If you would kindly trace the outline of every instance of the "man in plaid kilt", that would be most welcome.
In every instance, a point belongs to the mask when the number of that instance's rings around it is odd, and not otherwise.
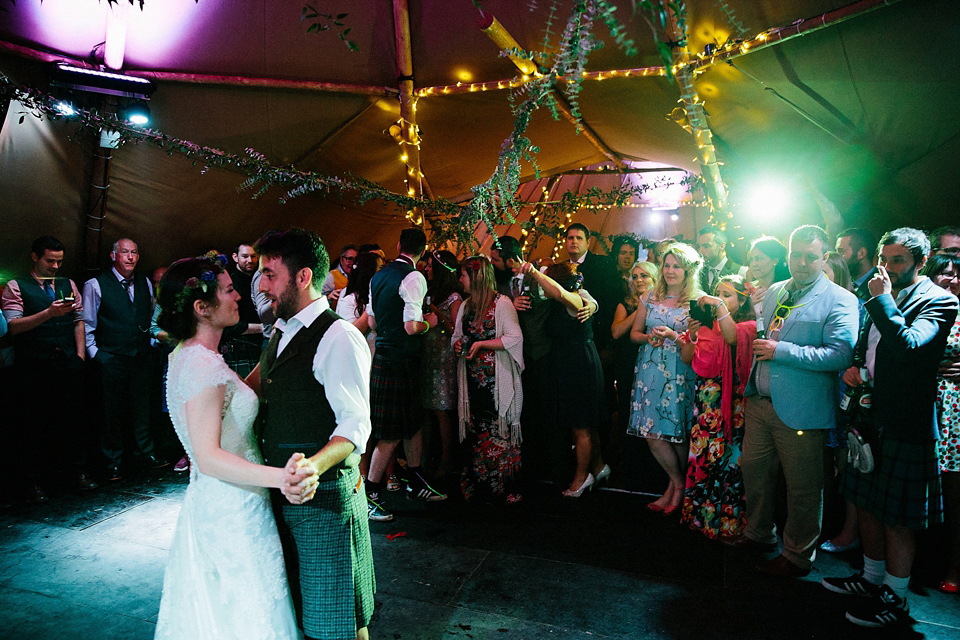
[[[408,465],[407,493],[410,498],[427,501],[445,500],[446,496],[434,490],[426,481],[421,471],[423,413],[419,383],[421,336],[438,324],[435,313],[422,313],[427,289],[426,279],[415,267],[426,247],[426,236],[420,228],[409,228],[402,231],[398,245],[399,258],[377,272],[371,280],[369,301],[366,308],[371,327],[377,330],[376,348],[371,376],[371,414],[374,437],[379,440],[372,454],[367,480],[369,520],[390,522],[394,517],[379,503],[384,472],[399,442],[403,439]]]
[[[958,313],[958,299],[920,274],[931,246],[922,231],[905,227],[885,233],[879,244],[880,259],[876,274],[867,282],[871,296],[865,304],[867,314],[855,352],[855,363],[864,363],[869,379],[862,380],[859,366],[850,367],[842,377],[849,386],[872,385],[872,416],[877,435],[871,444],[875,450],[875,469],[869,473],[859,472],[849,463],[844,470],[844,496],[857,507],[864,558],[864,570],[847,578],[825,578],[821,584],[830,591],[869,598],[850,609],[845,616],[857,626],[878,627],[910,621],[906,594],[914,558],[916,532],[943,520],[937,452],[936,376],[950,330]]]
[[[319,479],[313,499],[303,504],[289,504],[276,491],[273,497],[292,592],[306,640],[368,640],[367,626],[373,613],[375,582],[364,491],[357,463],[370,435],[369,390],[370,354],[364,338],[354,326],[331,311],[321,289],[329,264],[326,250],[316,233],[299,229],[268,233],[255,246],[261,257],[259,289],[270,302],[276,316],[273,334],[257,366],[246,381],[261,397],[256,429],[265,463],[283,467],[294,450],[314,454],[298,463],[313,466]]]

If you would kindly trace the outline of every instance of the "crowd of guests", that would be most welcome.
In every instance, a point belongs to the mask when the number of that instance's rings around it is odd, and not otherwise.
[[[321,285],[324,302],[364,336],[370,352],[370,439],[361,458],[370,521],[391,521],[383,491],[404,490],[410,498],[441,503],[453,489],[465,500],[514,504],[522,500],[523,479],[550,480],[565,498],[579,499],[631,462],[624,453],[640,438],[667,478],[662,494],[645,506],[729,545],[781,553],[757,566],[765,574],[791,578],[808,574],[819,548],[830,553],[862,547],[864,568],[854,576],[822,580],[832,592],[865,596],[846,616],[862,626],[882,626],[907,619],[906,591],[915,552],[916,532],[948,519],[951,533],[941,591],[960,591],[960,422],[956,417],[960,371],[960,228],[945,227],[928,234],[907,227],[888,232],[878,241],[866,229],[843,229],[835,240],[813,224],[796,228],[786,243],[765,235],[740,248],[746,265],[736,263],[722,228],[701,228],[694,243],[670,239],[643,248],[633,237],[619,237],[606,257],[589,251],[590,230],[577,222],[565,230],[566,261],[530,263],[516,238],[498,237],[488,254],[460,259],[448,250],[430,250],[420,229],[402,231],[393,261],[376,245],[346,245]],[[47,235],[33,242],[31,272],[8,283],[1,297],[10,386],[21,401],[23,451],[59,454],[81,490],[95,489],[99,479],[118,480],[129,465],[166,466],[152,439],[150,397],[159,383],[148,361],[174,342],[157,324],[156,288],[164,269],[150,279],[138,272],[139,249],[132,239],[120,239],[112,246],[110,268],[80,286],[57,275],[64,258],[64,245]],[[240,322],[224,331],[219,350],[229,367],[244,379],[270,349],[276,318],[290,315],[262,277],[254,244],[240,244],[227,271],[240,300]],[[94,474],[78,422],[86,361],[92,363],[103,407],[98,443],[105,469]],[[838,488],[847,505],[843,529],[836,537],[820,541],[825,488]],[[48,500],[35,471],[24,469],[26,498],[33,503]],[[786,520],[781,532],[773,524],[781,473],[786,491]],[[52,400],[64,409],[59,420],[40,419],[33,409]],[[190,468],[185,451],[175,468]]]

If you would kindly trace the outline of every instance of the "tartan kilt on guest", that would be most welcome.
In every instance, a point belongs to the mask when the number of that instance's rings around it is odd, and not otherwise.
[[[368,626],[374,609],[375,580],[373,558],[368,525],[366,497],[362,486],[355,491],[361,478],[357,467],[338,471],[336,479],[320,481],[314,499],[304,505],[291,505],[277,492],[273,492],[275,509],[279,506],[278,528],[283,542],[292,594],[306,635],[327,640],[354,640],[359,629]]]
[[[382,440],[394,440],[409,439],[421,429],[423,424],[423,411],[420,383],[420,354],[407,354],[378,347],[372,363],[370,400],[371,408],[372,437]]]
[[[908,442],[889,437],[880,437],[880,443],[875,452],[875,467],[872,473],[861,473],[848,464],[844,468],[841,484],[843,496],[857,507],[864,508],[887,526],[901,526],[911,530],[922,530],[943,521],[943,512],[940,477],[936,441]]]

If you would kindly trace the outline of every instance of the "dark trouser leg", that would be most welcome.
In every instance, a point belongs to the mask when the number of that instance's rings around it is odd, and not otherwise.
[[[139,356],[131,357],[128,362],[130,417],[134,439],[139,454],[146,455],[153,454],[154,444],[151,432],[150,407],[151,382],[150,377],[149,355],[145,354]]]

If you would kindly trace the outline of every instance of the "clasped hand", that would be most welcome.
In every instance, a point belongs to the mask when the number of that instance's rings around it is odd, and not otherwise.
[[[669,340],[676,341],[679,333],[663,325],[658,325],[653,327],[649,339],[649,343],[654,347],[660,347],[664,344],[665,340]]]
[[[483,341],[478,341],[471,343],[468,352],[464,355],[463,348],[463,344],[461,340],[457,340],[453,345],[455,354],[458,356],[462,356],[468,359],[473,359],[479,351],[484,348],[481,343]]]
[[[284,468],[283,485],[279,488],[288,501],[293,504],[304,504],[314,497],[319,478],[319,471],[314,462],[302,453],[294,453],[290,458]]]

